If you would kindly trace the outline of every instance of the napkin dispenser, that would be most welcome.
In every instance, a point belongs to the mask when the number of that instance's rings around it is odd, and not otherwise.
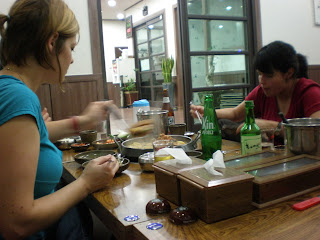
[[[156,188],[157,193],[168,200],[177,205],[181,205],[180,194],[180,183],[177,175],[184,171],[203,165],[206,161],[194,157],[190,157],[193,163],[189,164],[182,164],[178,163],[175,159],[171,160],[162,161],[158,162],[153,165],[154,169]]]
[[[199,218],[203,220],[204,222],[209,223],[215,222],[249,212],[254,208],[251,203],[252,201],[252,189],[254,177],[239,170],[230,168],[216,168],[216,170],[222,173],[222,176],[214,175],[210,174],[204,167],[199,167],[181,172],[178,176],[180,183],[181,205],[188,207],[195,211]]]
[[[255,166],[240,169],[255,177],[253,183],[253,203],[256,207],[261,208],[277,203],[320,188],[320,156],[302,155],[296,156]]]

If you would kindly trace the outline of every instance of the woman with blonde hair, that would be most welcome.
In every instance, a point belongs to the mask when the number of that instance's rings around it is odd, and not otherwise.
[[[73,63],[72,52],[76,46],[79,26],[74,14],[62,0],[18,0],[12,6],[8,15],[0,14],[1,45],[0,49],[3,68],[0,72],[0,172],[0,239],[44,239],[48,237],[48,228],[56,235],[54,225],[71,209],[89,194],[106,186],[112,179],[119,166],[115,158],[110,155],[98,158],[91,161],[78,179],[55,192],[55,188],[61,178],[62,170],[62,153],[52,144],[55,140],[72,135],[83,129],[89,129],[107,117],[107,109],[113,103],[109,102],[92,102],[84,111],[82,115],[63,120],[44,123],[41,113],[40,103],[35,93],[42,83],[61,84],[70,64]],[[70,236],[62,234],[54,236],[58,239],[63,235],[68,239],[87,239],[91,237],[85,234]]]

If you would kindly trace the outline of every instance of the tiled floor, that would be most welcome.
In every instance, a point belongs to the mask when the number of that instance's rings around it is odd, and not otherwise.
[[[126,127],[122,120],[117,120],[112,113],[110,117],[110,122],[111,134],[118,134],[119,132],[119,130],[124,130],[127,128]],[[123,117],[123,119],[129,127],[134,122],[133,119],[133,108],[120,108],[121,113]],[[174,111],[175,117],[175,123],[183,123],[185,122],[184,119],[183,109],[179,109]],[[160,108],[151,108],[151,110],[160,110]]]

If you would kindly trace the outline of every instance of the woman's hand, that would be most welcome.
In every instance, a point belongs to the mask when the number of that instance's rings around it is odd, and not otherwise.
[[[195,105],[191,104],[193,105],[190,105],[190,112],[193,117],[193,118],[197,118],[198,117],[196,113],[197,110],[201,116],[203,116],[204,108],[203,106]]]
[[[47,108],[44,108],[41,113],[42,113],[42,116],[44,120],[44,122],[48,122],[52,121],[52,120],[47,110]]]
[[[84,170],[81,176],[80,176],[84,181],[86,185],[86,187],[89,193],[91,193],[100,189],[104,187],[109,183],[111,182],[115,174],[119,168],[119,163],[117,159],[113,156],[111,155],[101,157],[97,158],[90,161]]]
[[[98,101],[96,102],[92,102],[88,105],[80,116],[79,116],[83,121],[80,120],[81,128],[82,129],[90,129],[94,128],[97,124],[106,119],[110,110],[114,112],[119,112],[118,108],[113,104],[113,101]]]

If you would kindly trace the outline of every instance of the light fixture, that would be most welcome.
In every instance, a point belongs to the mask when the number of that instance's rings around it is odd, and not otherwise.
[[[120,13],[118,13],[117,16],[118,19],[120,20],[124,19],[124,14]]]
[[[116,6],[116,1],[114,0],[108,0],[108,4],[111,8],[112,7]]]
[[[223,28],[223,25],[219,25],[218,28],[221,29]]]
[[[228,11],[230,11],[232,8],[232,6],[227,6],[226,9]]]
[[[149,30],[150,29],[153,29],[154,27],[154,25],[150,24],[152,25],[148,25]]]

